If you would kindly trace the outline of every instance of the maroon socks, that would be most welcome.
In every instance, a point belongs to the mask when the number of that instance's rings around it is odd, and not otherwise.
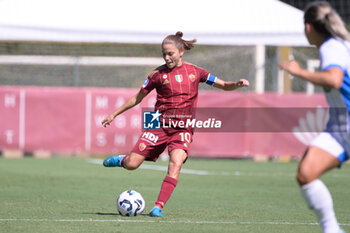
[[[162,209],[163,207],[170,197],[177,184],[177,180],[168,176],[166,176],[163,181],[160,192],[158,198],[156,202],[156,206],[158,206]]]

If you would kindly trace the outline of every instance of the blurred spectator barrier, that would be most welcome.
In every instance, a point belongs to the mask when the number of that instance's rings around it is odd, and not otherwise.
[[[143,100],[141,104],[117,117],[108,128],[102,128],[101,121],[138,91],[138,89],[112,88],[38,87],[10,86],[0,86],[0,151],[9,150],[18,150],[29,152],[41,150],[62,153],[79,153],[102,154],[126,153],[131,150],[141,133],[142,125],[142,111],[146,108],[153,108],[155,101],[155,93],[153,92]],[[296,93],[284,94],[268,93],[260,94],[243,92],[203,91],[199,95],[197,118],[205,121],[210,118],[222,123],[221,128],[215,129],[197,128],[191,148],[190,156],[199,157],[247,157],[261,154],[273,157],[286,155],[301,156],[309,141],[322,130],[327,117],[327,106],[325,98],[322,94],[309,95],[304,93]]]

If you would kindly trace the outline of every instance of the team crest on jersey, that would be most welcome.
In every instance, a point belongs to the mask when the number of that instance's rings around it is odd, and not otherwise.
[[[146,144],[144,143],[140,143],[139,145],[139,149],[140,151],[144,151],[146,147]]]
[[[190,81],[193,82],[195,81],[196,77],[194,74],[190,74],[189,77]]]
[[[177,82],[181,83],[183,80],[183,79],[182,75],[175,75],[175,78]]]
[[[163,79],[167,79],[167,75],[165,73],[163,76]]]

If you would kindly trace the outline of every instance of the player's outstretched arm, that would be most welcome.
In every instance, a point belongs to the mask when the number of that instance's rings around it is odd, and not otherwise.
[[[245,87],[249,86],[249,81],[245,79],[241,79],[237,82],[229,81],[225,81],[221,79],[217,78],[216,77],[215,83],[212,85],[215,87],[223,90],[228,91],[236,90],[238,88]]]
[[[116,117],[124,112],[129,109],[135,106],[140,103],[147,94],[144,93],[140,90],[136,95],[132,97],[127,101],[120,107],[114,112],[108,116],[101,122],[104,127],[107,127]]]
[[[321,85],[319,86],[334,88],[338,89],[341,87],[343,80],[343,72],[340,68],[336,67],[330,68],[328,70],[321,72],[311,72],[300,67],[300,66],[297,61],[292,60],[287,62],[282,62],[278,64],[281,69],[285,70],[291,74],[295,76],[297,76],[316,85]]]

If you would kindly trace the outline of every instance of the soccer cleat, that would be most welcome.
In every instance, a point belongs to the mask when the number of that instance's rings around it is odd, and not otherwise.
[[[103,166],[108,167],[120,167],[122,166],[121,163],[123,159],[126,156],[124,155],[112,155],[114,156],[110,156],[106,158],[103,162]]]
[[[160,212],[164,211],[157,206],[156,206],[154,207],[153,207],[149,214],[151,217],[163,217],[162,213]]]

